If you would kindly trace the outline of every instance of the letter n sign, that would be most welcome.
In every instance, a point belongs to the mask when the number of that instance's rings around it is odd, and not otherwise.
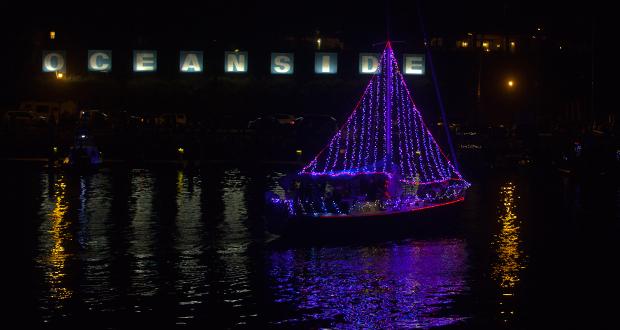
[[[248,68],[248,52],[240,52],[236,51],[234,52],[226,51],[225,54],[225,72],[230,73],[240,73],[247,72]]]
[[[271,74],[278,74],[289,75],[294,73],[294,53],[271,53]]]
[[[403,54],[403,73],[407,75],[425,75],[425,59],[423,54]]]
[[[66,72],[66,55],[65,51],[43,51],[42,58],[42,72]]]

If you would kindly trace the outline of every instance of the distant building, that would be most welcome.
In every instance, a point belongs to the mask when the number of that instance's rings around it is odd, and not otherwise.
[[[285,40],[291,47],[305,49],[328,50],[335,51],[344,50],[344,42],[338,38],[334,37],[321,36],[318,32],[316,36],[294,37],[290,36],[285,38]]]
[[[430,38],[430,42],[429,46],[434,49],[457,50],[463,51],[472,50],[481,50],[485,52],[509,52],[514,53],[523,43],[524,37],[516,35],[508,35],[488,33],[467,33],[466,35],[454,36],[437,36]]]

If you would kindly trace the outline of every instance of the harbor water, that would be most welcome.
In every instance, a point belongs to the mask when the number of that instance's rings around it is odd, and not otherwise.
[[[283,239],[264,231],[264,191],[279,191],[278,179],[295,167],[221,165],[204,167],[190,171],[171,168],[136,169],[119,166],[104,168],[93,174],[79,175],[32,164],[12,164],[1,173],[4,188],[4,272],[11,278],[5,284],[8,302],[24,316],[13,316],[16,323],[41,328],[199,328],[216,329],[239,328],[426,328],[438,326],[449,328],[535,328],[568,325],[590,325],[613,317],[601,296],[615,299],[613,281],[618,275],[616,268],[620,219],[620,187],[616,181],[603,177],[587,178],[567,177],[551,171],[520,169],[476,173],[470,168],[462,171],[472,184],[465,201],[451,214],[458,224],[439,233],[414,232],[406,236],[350,239],[358,234],[353,227],[349,238],[335,241]]]

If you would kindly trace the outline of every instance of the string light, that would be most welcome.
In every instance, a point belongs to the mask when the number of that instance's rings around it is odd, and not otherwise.
[[[420,112],[414,104],[390,45],[388,44],[382,54],[378,70],[368,84],[362,96],[351,115],[322,151],[302,170],[299,174],[322,175],[363,174],[377,172],[387,174],[392,163],[400,167],[394,170],[400,176],[411,179],[419,176],[421,184],[462,178],[440,148],[424,122]],[[395,119],[396,125],[386,126],[387,115]],[[387,145],[388,133],[393,133],[391,145]],[[388,94],[387,84],[391,84],[392,93]],[[391,107],[391,113],[385,113]],[[389,78],[387,72],[392,71]],[[386,106],[389,101],[391,106]]]
[[[377,211],[401,212],[428,208],[449,204],[463,200],[463,192],[469,185],[446,156],[426,125],[412,98],[391,47],[389,41],[384,50],[377,70],[369,82],[351,114],[325,147],[298,173],[303,176],[343,178],[361,175],[381,175],[389,182],[396,182],[402,185],[402,191],[391,197],[386,188],[385,198],[356,200],[350,203],[341,203],[328,198],[316,196],[311,198],[273,199],[272,203],[286,209],[292,215],[301,213],[324,217],[353,215],[358,212],[365,213]]]

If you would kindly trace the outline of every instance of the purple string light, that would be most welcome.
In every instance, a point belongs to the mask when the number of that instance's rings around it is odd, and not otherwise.
[[[390,45],[388,43],[381,57],[378,69],[370,81],[352,113],[323,150],[301,170],[300,174],[337,176],[346,175],[374,174],[399,175],[404,178],[403,182],[424,184],[445,182],[453,180],[463,180],[461,175],[445,155],[425,124],[421,114],[413,101]],[[395,121],[395,126],[387,127],[386,118]],[[398,170],[388,170],[391,165],[399,166]],[[391,142],[388,146],[388,131],[391,130]],[[387,92],[389,83],[391,93]],[[389,71],[392,77],[387,77]],[[391,107],[391,113],[386,113]]]

